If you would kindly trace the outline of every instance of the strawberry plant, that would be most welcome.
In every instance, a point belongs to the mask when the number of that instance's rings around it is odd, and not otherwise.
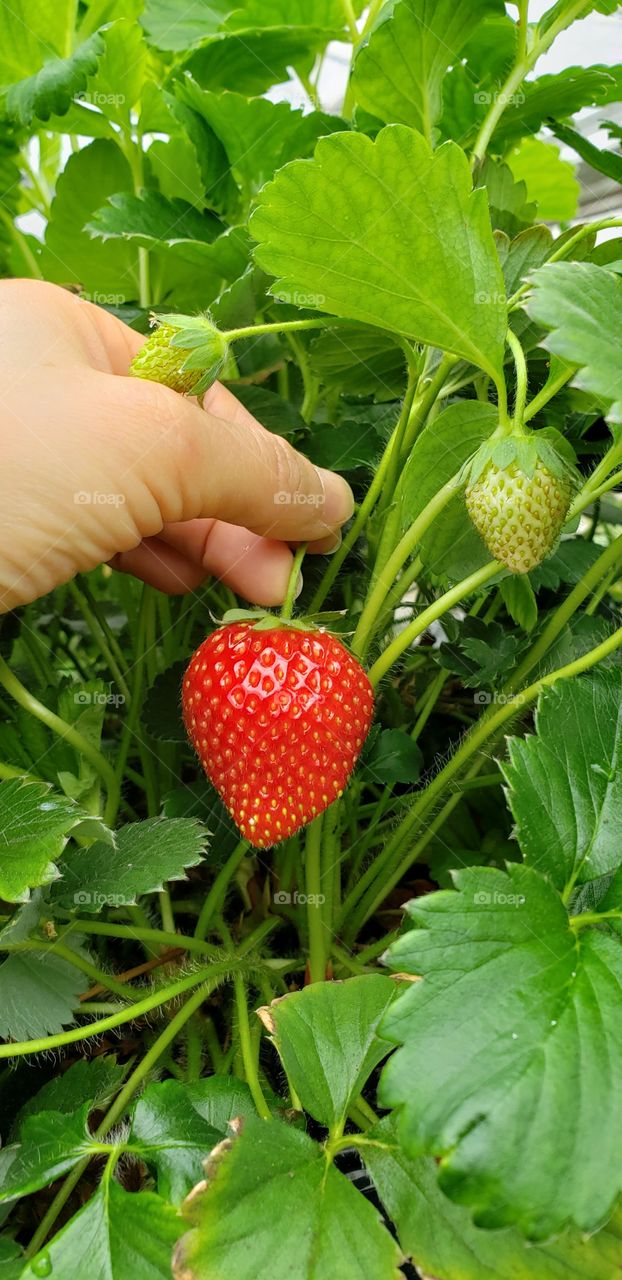
[[[93,0],[75,5],[42,3],[0,13],[0,268],[3,275],[55,282],[110,311],[147,339],[124,373],[202,398],[219,378],[249,412],[319,466],[344,474],[357,507],[330,558],[297,549],[281,614],[246,607],[220,579],[175,597],[104,566],[0,617],[0,836],[1,1280],[152,1280],[281,1279],[614,1280],[622,1267],[622,851],[622,662],[620,488],[622,477],[622,216],[581,223],[576,175],[554,139],[620,183],[619,143],[602,152],[575,127],[581,108],[619,102],[622,66],[541,71],[540,59],[574,22],[615,13],[614,0],[557,0],[535,21],[526,0],[370,0],[203,0],[186,11],[167,0]],[[351,46],[345,101],[329,111],[321,68],[332,40]],[[284,491],[274,502],[304,505],[310,494]],[[291,104],[268,92],[288,80]]]

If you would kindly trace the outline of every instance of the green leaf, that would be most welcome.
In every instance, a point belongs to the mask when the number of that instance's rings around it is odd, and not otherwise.
[[[65,1072],[50,1079],[21,1109],[18,1119],[20,1124],[29,1116],[45,1111],[72,1114],[85,1103],[103,1105],[112,1098],[122,1082],[126,1068],[118,1064],[114,1056],[107,1054],[90,1059],[81,1059],[71,1064]]]
[[[306,432],[306,425],[301,415],[294,405],[277,394],[258,386],[234,382],[227,384],[235,396],[245,407],[266,429],[286,437]]]
[[[190,818],[152,818],[132,824],[119,828],[115,849],[99,841],[88,848],[76,848],[62,865],[62,880],[54,886],[54,901],[87,912],[99,911],[106,905],[125,906],[134,904],[140,895],[161,891],[169,881],[185,879],[185,869],[198,864],[204,856],[208,833],[198,820]]]
[[[543,340],[543,345],[550,351],[581,367],[572,382],[577,386],[614,402],[607,416],[612,422],[622,422],[622,370],[619,353],[622,342],[622,279],[607,268],[584,262],[558,262],[546,265],[534,272],[532,278],[533,289],[527,304],[530,316],[551,330]]]
[[[533,222],[536,216],[536,205],[528,202],[526,183],[516,181],[508,165],[494,160],[488,156],[480,172],[479,180],[487,189],[492,226],[497,230],[505,232],[508,236],[516,236],[524,227]]]
[[[40,1112],[26,1119],[22,1127],[22,1142],[3,1149],[0,1153],[0,1203],[10,1202],[45,1186],[73,1167],[85,1155],[93,1152],[98,1147],[88,1132],[87,1123],[89,1104],[85,1104],[78,1110],[69,1115],[55,1112]]]
[[[515,575],[511,575],[498,585],[506,608],[512,620],[526,632],[532,631],[538,620],[538,609],[533,588],[528,577]]]
[[[509,864],[506,872],[485,868],[455,872],[456,891],[434,893],[409,903],[407,910],[414,925],[389,950],[390,967],[420,977],[395,1003],[382,1024],[382,1034],[402,1045],[383,1072],[379,1096],[383,1104],[399,1108],[399,1137],[409,1155],[441,1155],[440,1185],[452,1198],[473,1208],[476,1225],[490,1228],[515,1224],[530,1238],[545,1239],[571,1219],[583,1231],[595,1230],[610,1212],[620,1187],[616,1132],[622,1108],[622,945],[614,935],[587,928],[575,936],[562,901],[553,885],[531,867]]]
[[[492,14],[501,15],[503,7],[499,0],[398,0],[385,19],[376,25],[367,44],[363,47],[355,60],[352,83],[357,102],[383,122],[410,125],[432,141],[435,125],[441,116],[443,79],[449,67],[460,61],[460,53],[483,19]]]
[[[222,223],[210,213],[202,212],[181,198],[168,199],[157,191],[148,191],[139,196],[128,193],[114,193],[86,225],[85,229],[103,240],[132,240],[146,248],[171,248],[195,263],[210,262],[213,246],[223,230]],[[244,270],[245,258],[242,254],[239,270]]]
[[[19,1280],[40,1280],[41,1276],[62,1276],[62,1280],[85,1280],[85,1276],[119,1280],[171,1280],[171,1252],[181,1229],[176,1210],[151,1192],[128,1193],[114,1178],[105,1177],[92,1198],[30,1262]]]
[[[148,49],[138,23],[129,16],[113,23],[104,32],[104,51],[88,90],[85,99],[104,111],[107,117],[125,129],[131,125],[132,110],[139,101],[144,84],[147,66]]]
[[[56,1034],[75,1021],[75,1012],[79,996],[87,984],[84,974],[67,961],[55,955],[51,948],[45,953],[16,953],[9,956],[0,966],[0,1037],[19,1041]]]
[[[433,156],[421,135],[401,125],[384,128],[373,142],[362,134],[337,134],[319,141],[313,160],[291,162],[262,191],[249,228],[260,244],[255,254],[260,266],[277,277],[274,294],[313,294],[321,311],[363,321],[457,353],[497,378],[502,364],[506,311],[501,271],[493,243],[484,191],[472,191],[468,164],[464,153],[452,143],[444,144]]]
[[[24,1262],[22,1252],[19,1245],[9,1237],[0,1236],[0,1280],[19,1280],[23,1268]]]
[[[262,1020],[273,1036],[289,1080],[298,1094],[304,1108],[316,1121],[331,1128],[344,1122],[350,1104],[358,1097],[372,1071],[387,1053],[387,1045],[375,1035],[378,1023],[395,995],[395,982],[383,975],[366,975],[338,983],[315,983],[272,1003],[262,1011]]]
[[[181,713],[181,691],[182,681],[187,665],[187,660],[183,659],[174,663],[155,678],[146,695],[142,716],[143,724],[151,736],[161,741],[184,743],[188,740]]]
[[[509,799],[523,856],[530,865],[545,873],[561,892],[574,883],[584,883],[617,868],[621,860],[617,829],[622,817],[622,775],[619,769],[619,756],[622,749],[622,672],[616,670],[558,683],[541,695],[536,716],[536,734],[524,740],[515,738],[509,743],[509,764],[503,766],[509,786]]]
[[[45,122],[53,115],[62,116],[70,107],[73,97],[85,88],[89,77],[93,74],[104,49],[104,42],[100,33],[95,33],[66,58],[54,58],[47,60],[35,74],[10,86],[1,96],[2,104],[8,116],[22,126],[28,127],[34,118]]]
[[[598,148],[592,143],[575,130],[566,125],[552,122],[551,127],[556,136],[561,142],[570,147],[592,168],[610,178],[618,184],[622,184],[622,156],[611,150]]]
[[[264,98],[247,98],[236,92],[218,93],[203,89],[188,75],[176,87],[176,95],[181,103],[195,112],[211,129],[222,144],[233,176],[246,203],[286,161],[311,153],[318,138],[323,135],[347,129],[346,123],[338,117],[315,111],[306,115],[283,102],[273,102]]]
[[[508,104],[493,136],[493,149],[503,153],[509,144],[523,136],[536,134],[543,123],[550,118],[563,119],[588,106],[596,106],[618,101],[621,95],[622,77],[622,66],[569,67],[524,83],[512,103]]]
[[[497,409],[491,404],[478,401],[462,401],[445,409],[419,436],[404,468],[398,494],[401,504],[401,529],[405,530],[424,509],[440,488],[454,476],[496,428],[498,421]],[[466,511],[462,487],[457,492],[423,538],[420,551],[426,565],[434,572],[458,580],[489,560],[490,556],[473,527]]]
[[[510,242],[502,259],[503,270],[508,296],[512,295],[519,287],[530,272],[543,264],[554,250],[555,242],[549,229],[540,225],[527,228],[521,232]]]
[[[538,35],[542,35],[549,31],[552,26],[560,20],[565,21],[569,26],[569,19],[576,20],[576,7],[572,0],[557,0],[553,5],[545,11],[538,24],[537,29]],[[618,7],[616,0],[591,0],[580,6],[579,18],[583,19],[594,11],[604,14],[613,14]]]
[[[563,539],[554,553],[528,575],[536,592],[543,588],[555,590],[563,583],[575,586],[593,564],[603,549],[593,542],[587,541],[582,537]]]
[[[191,45],[218,30],[223,20],[227,18],[237,6],[235,0],[194,0],[194,3],[181,9],[176,0],[147,0],[142,20],[149,42],[158,48],[182,53]]]
[[[254,1280],[260,1274],[278,1280],[356,1280],[372,1275],[375,1280],[398,1280],[399,1251],[373,1206],[358,1193],[351,1182],[325,1161],[321,1148],[302,1132],[276,1121],[267,1123],[250,1115],[228,1153],[217,1153],[206,1167],[206,1189],[196,1192],[183,1208],[194,1228],[181,1238],[172,1260],[175,1280],[200,1280],[209,1275],[235,1276],[237,1280]]]
[[[413,1259],[420,1271],[442,1280],[613,1280],[622,1242],[622,1214],[619,1209],[606,1227],[587,1239],[575,1231],[567,1231],[558,1240],[542,1245],[529,1244],[516,1229],[480,1230],[472,1224],[468,1210],[453,1203],[439,1190],[434,1162],[428,1158],[410,1159],[399,1146],[394,1119],[387,1117],[366,1134],[365,1162],[385,1209],[395,1224],[402,1249]]]
[[[375,741],[371,751],[365,760],[365,771],[371,775],[373,781],[391,785],[413,783],[417,781],[421,772],[423,761],[422,753],[418,745],[404,729],[387,729],[381,731]]]
[[[345,422],[338,426],[314,426],[311,434],[304,442],[304,453],[316,465],[328,469],[344,472],[363,466],[374,468],[382,452],[382,443],[372,424],[362,430],[359,423]]]
[[[28,897],[28,889],[48,882],[59,874],[53,864],[62,852],[68,833],[85,816],[70,800],[53,792],[48,784],[13,779],[0,782],[0,896],[10,902],[23,901]]]
[[[204,1161],[213,1147],[228,1135],[230,1122],[235,1118],[256,1114],[248,1086],[232,1077],[215,1076],[189,1085],[170,1080],[151,1084],[139,1100],[134,1111],[130,1140],[138,1143],[142,1150],[142,1158],[156,1168],[158,1177],[157,1190],[164,1198],[177,1205],[201,1178]]]
[[[458,624],[447,618],[445,625],[449,638],[438,650],[438,660],[443,667],[458,674],[465,686],[476,690],[473,700],[476,706],[485,705],[492,701],[492,693],[507,677],[508,672],[514,667],[521,649],[521,640],[516,634],[494,621],[486,622],[476,617],[467,617]]]
[[[535,138],[526,138],[508,155],[508,164],[515,178],[525,183],[528,199],[536,202],[539,218],[548,221],[569,221],[576,216],[580,190],[573,164],[560,158],[559,149],[554,145]],[[620,166],[622,172],[622,160]]]
[[[47,279],[64,284],[80,284],[88,295],[95,301],[119,304],[138,299],[137,255],[134,246],[125,243],[103,244],[96,241],[84,230],[85,225],[111,194],[132,188],[132,176],[127,162],[116,143],[101,138],[71,155],[58,181],[42,252],[42,265]]]
[[[19,7],[6,4],[0,10],[0,85],[19,80],[38,70],[46,57],[65,54],[74,34],[75,6],[72,0],[39,0],[29,5],[27,22]]]
[[[340,326],[325,330],[310,344],[309,353],[311,368],[325,386],[339,388],[352,397],[372,395],[379,401],[391,400],[403,395],[406,379],[406,364],[403,350],[387,333],[360,328]]]

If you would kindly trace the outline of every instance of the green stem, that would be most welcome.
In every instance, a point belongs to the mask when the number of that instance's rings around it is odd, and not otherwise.
[[[523,422],[529,421],[570,381],[578,367],[573,365],[568,368],[561,369],[555,377],[549,380],[541,390],[532,400],[523,412]]]
[[[307,915],[309,939],[309,961],[311,982],[324,981],[326,976],[326,951],[323,915],[321,907],[322,884],[321,867],[321,855],[323,815],[319,815],[307,828],[305,850],[305,871],[307,902]]]
[[[613,228],[622,226],[622,219],[618,217],[604,219],[586,224],[580,227],[574,235],[569,237],[547,260],[548,264],[563,260],[567,257],[581,240],[590,235],[595,234],[598,230]],[[516,309],[524,295],[530,291],[530,282],[522,284],[508,300],[508,312]]]
[[[590,0],[575,0],[534,44],[531,50],[527,51],[521,35],[518,47],[517,60],[500,90],[494,94],[492,102],[478,133],[472,154],[473,165],[483,160],[496,128],[506,108],[521,85],[526,76],[540,58],[551,46],[558,34],[569,26],[588,9]]]
[[[228,887],[243,860],[246,856],[249,847],[247,841],[243,840],[237,844],[220,870],[203,903],[195,930],[195,939],[204,939],[214,916],[219,913],[224,903]]]
[[[338,326],[344,324],[365,328],[369,327],[340,317],[327,316],[305,319],[286,321],[266,322],[225,331],[223,335],[229,343],[245,338],[253,338],[260,334],[277,334]]]
[[[16,1042],[0,1045],[0,1058],[9,1058],[43,1052],[80,1042],[134,1020],[175,998],[217,974],[222,978],[231,971],[232,963],[231,958],[228,963],[200,969],[187,977],[158,990],[141,1000],[132,1003],[129,1009],[124,1009],[115,1014],[107,1016],[83,1027],[78,1027],[65,1032],[24,1042]]]
[[[19,705],[60,737],[68,742],[88,759],[106,786],[109,803],[111,798],[116,798],[119,788],[115,773],[108,761],[96,747],[74,727],[46,707],[28,691],[11,671],[2,657],[0,657],[0,684]]]
[[[344,15],[351,39],[353,44],[357,43],[359,38],[359,34],[354,10],[352,0],[340,0],[342,10]]]
[[[426,696],[411,734],[413,741],[417,742],[434,709],[446,683],[448,678],[448,672],[445,670],[440,670],[427,691]]]
[[[0,206],[0,223],[4,224],[10,236],[15,242],[19,250],[32,273],[32,278],[41,280],[44,279],[43,273],[26,237],[16,225],[14,221],[8,213],[7,210]]]
[[[131,702],[131,694],[124,676],[108,642],[108,638],[101,623],[100,619],[93,610],[90,603],[75,581],[70,581],[68,587],[83,616],[118,687],[128,707]]]
[[[590,925],[599,924],[608,919],[622,919],[622,911],[618,910],[612,910],[601,913],[593,912],[584,913],[577,916],[570,916],[569,921],[570,927],[576,930]]]
[[[344,537],[341,545],[331,558],[309,607],[309,612],[314,613],[320,610],[333,584],[337,578],[344,561],[358,539],[382,493],[392,450],[395,446],[397,428],[395,428],[385,450],[371,484],[354,520]]]
[[[284,602],[281,611],[280,616],[285,622],[291,619],[298,586],[298,579],[308,544],[303,542],[298,548],[295,553]]]
[[[516,394],[513,419],[513,426],[517,429],[521,427],[524,420],[525,409],[527,394],[527,367],[523,348],[519,340],[511,329],[507,330],[506,341],[512,352],[516,371]]]
[[[127,984],[122,983],[93,964],[80,954],[74,951],[59,940],[48,942],[33,940],[24,940],[17,942],[0,942],[0,952],[12,953],[17,952],[23,952],[52,953],[63,959],[82,972],[94,982],[131,1003],[140,1000],[140,996]]]
[[[424,632],[430,625],[462,600],[477,591],[504,569],[498,561],[491,561],[458,583],[436,600],[395,637],[372,666],[368,673],[372,685],[377,686],[380,681],[410,647],[416,638]]]
[[[458,485],[460,473],[458,472],[437,492],[403,536],[379,573],[371,589],[358,622],[351,645],[352,651],[358,656],[364,656],[373,632],[375,622],[389,593],[405,563],[416,550],[427,530],[455,493]]]
[[[458,361],[456,356],[446,353],[442,358],[435,373],[426,384],[419,386],[417,398],[414,402],[409,419],[407,432],[404,441],[403,458],[409,455],[416,440],[427,420],[430,411],[438,399],[444,387],[449,373]]]
[[[419,796],[374,865],[377,882],[361,903],[357,911],[348,916],[347,911],[348,903],[344,906],[343,918],[348,920],[349,933],[352,937],[374,913],[385,898],[408,871],[420,852],[419,846],[411,844],[413,831],[421,826],[432,808],[436,806],[443,791],[450,785],[476,752],[509,721],[518,713],[537,699],[541,691],[561,679],[568,679],[587,671],[622,645],[622,628],[619,628],[601,644],[572,662],[542,677],[527,688],[509,698],[507,703],[481,718],[446,765]],[[398,861],[402,846],[408,840],[409,853]]]
[[[245,1078],[248,1085],[257,1110],[262,1119],[271,1120],[271,1113],[260,1084],[255,1057],[252,1046],[247,1004],[245,983],[241,974],[234,974],[234,983],[239,1039]]]
[[[408,381],[396,429],[395,443],[390,455],[383,497],[389,503],[393,500],[399,475],[400,458],[416,394],[418,381],[418,371],[411,352],[408,362]]]
[[[126,1110],[135,1093],[188,1021],[218,984],[218,980],[204,982],[174,1016],[158,1037],[130,1076],[93,1135],[97,1141],[103,1139]],[[71,1172],[55,1196],[25,1252],[26,1258],[32,1258],[43,1245],[68,1199],[88,1166],[90,1157],[86,1157]]]
[[[216,957],[220,955],[219,949],[193,936],[151,928],[87,920],[76,917],[72,919],[66,932],[74,931],[79,934],[89,934],[141,942],[152,943],[159,949],[166,946],[183,949],[198,955]]]
[[[504,688],[504,692],[519,689],[525,678],[544,656],[570,619],[607,573],[622,560],[622,535],[610,543],[553,614],[542,632]]]

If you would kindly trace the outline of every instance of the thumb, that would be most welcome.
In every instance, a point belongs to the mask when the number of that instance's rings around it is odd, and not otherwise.
[[[163,386],[146,380],[115,377],[107,380],[120,403],[112,417],[116,439],[113,446],[123,469],[118,478],[142,537],[158,531],[152,527],[155,502],[161,524],[209,516],[250,529],[256,533],[285,541],[317,541],[334,531],[351,516],[354,504],[349,484],[338,474],[315,466],[279,436],[266,430],[223,388],[214,388],[208,411]]]

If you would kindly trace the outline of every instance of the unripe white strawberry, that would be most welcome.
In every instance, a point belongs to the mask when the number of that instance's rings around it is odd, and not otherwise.
[[[469,466],[465,497],[469,516],[492,556],[516,574],[526,573],[538,565],[555,547],[567,518],[576,480],[570,447],[557,432],[549,429],[528,434],[523,428],[509,435],[501,429],[480,448]]]
[[[152,318],[153,331],[130,364],[130,375],[161,383],[182,394],[201,395],[218,376],[227,358],[228,350],[226,338],[207,316],[166,315]]]
[[[515,463],[506,470],[489,463],[482,476],[466,490],[466,503],[470,517],[492,555],[514,573],[527,573],[541,562],[556,544],[566,519],[572,493],[570,477],[556,477],[540,462],[531,477],[527,477]]]

